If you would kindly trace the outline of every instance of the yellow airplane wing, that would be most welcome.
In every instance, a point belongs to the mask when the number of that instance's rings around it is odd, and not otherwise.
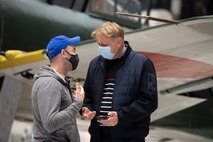
[[[5,55],[0,55],[0,69],[12,68],[12,67],[21,65],[26,64],[33,63],[33,62],[45,60],[45,58],[43,54],[42,55],[43,50],[39,50],[30,52],[24,52],[20,50],[9,50],[5,52]]]

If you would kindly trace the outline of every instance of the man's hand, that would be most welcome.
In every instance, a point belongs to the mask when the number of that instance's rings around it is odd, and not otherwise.
[[[85,94],[84,89],[79,83],[76,83],[76,88],[74,96],[73,94],[74,98],[78,99],[83,102],[84,98],[85,98]]]
[[[108,113],[109,118],[107,119],[102,119],[96,120],[103,125],[110,126],[114,126],[118,124],[118,119],[117,112],[113,111]]]
[[[96,111],[90,111],[87,107],[83,107],[82,110],[82,115],[84,119],[92,120],[95,116],[96,115]]]

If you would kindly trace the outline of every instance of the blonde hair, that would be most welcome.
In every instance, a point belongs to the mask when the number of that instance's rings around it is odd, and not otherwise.
[[[104,35],[104,36],[113,38],[118,37],[122,37],[120,38],[124,39],[124,31],[121,26],[120,27],[117,23],[113,22],[106,22],[94,30],[91,34],[91,38],[92,37],[96,39],[97,36],[100,35]]]

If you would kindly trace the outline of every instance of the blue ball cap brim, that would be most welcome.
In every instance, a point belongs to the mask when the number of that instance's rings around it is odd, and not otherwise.
[[[79,43],[80,41],[80,36],[75,36],[77,37],[69,38],[69,45],[75,45]]]
[[[80,36],[72,37],[74,38],[69,38],[63,35],[58,35],[60,36],[57,36],[51,39],[47,46],[46,53],[46,54],[50,60],[56,56],[60,53],[62,49],[64,49],[69,45],[75,45],[79,43],[80,41]]]

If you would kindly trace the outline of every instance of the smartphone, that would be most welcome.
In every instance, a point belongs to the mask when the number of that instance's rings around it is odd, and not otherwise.
[[[96,116],[97,121],[98,120],[107,119],[110,117],[107,115],[99,115],[101,116]]]

